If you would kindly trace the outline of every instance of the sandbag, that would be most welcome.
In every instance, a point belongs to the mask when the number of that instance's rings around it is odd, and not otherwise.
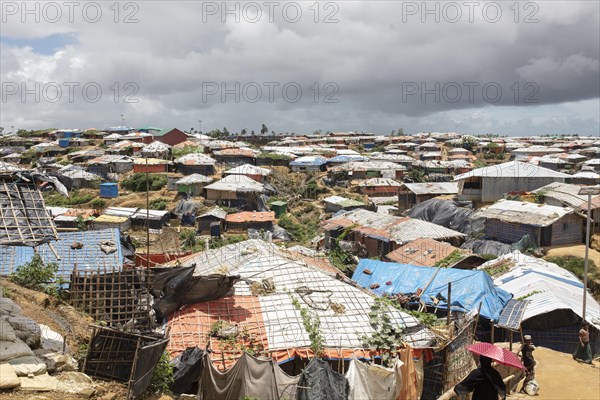
[[[20,386],[20,381],[17,376],[12,367],[8,364],[0,364],[0,389],[12,389]]]
[[[0,315],[8,315],[15,316],[20,314],[21,312],[21,308],[15,303],[10,299],[5,297],[0,297]]]
[[[17,338],[13,329],[11,325],[6,321],[2,319],[0,319],[0,341],[5,341],[12,342],[16,341]]]
[[[26,356],[13,359],[8,362],[12,367],[17,376],[21,377],[25,376],[34,375],[38,375],[46,373],[47,369],[46,364],[38,359],[34,355],[30,356]]]
[[[12,326],[15,333],[17,337],[25,342],[29,347],[34,348],[39,347],[41,340],[41,330],[38,323],[31,319],[26,317],[20,316],[15,317],[11,317],[7,320]]]
[[[6,362],[13,359],[25,356],[33,356],[33,352],[24,342],[17,338],[15,341],[0,341],[0,362]]]

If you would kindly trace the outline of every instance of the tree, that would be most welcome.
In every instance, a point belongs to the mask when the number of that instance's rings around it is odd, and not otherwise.
[[[223,131],[223,136],[229,136],[230,133],[229,132],[226,127],[224,127],[222,133]]]
[[[251,132],[251,136],[255,136],[255,132],[253,129]]]
[[[262,124],[262,127],[260,133],[261,131],[261,135],[265,135],[268,131],[268,129],[266,125],[264,124]]]
[[[404,135],[404,131],[403,128],[399,128],[397,131],[397,135],[399,136],[403,136]]]
[[[241,131],[241,135],[244,136],[247,134],[247,129],[245,128],[244,127]]]
[[[0,136],[4,130],[4,128],[0,126]]]
[[[393,136],[395,135],[396,131],[394,130],[392,130],[390,135]]]

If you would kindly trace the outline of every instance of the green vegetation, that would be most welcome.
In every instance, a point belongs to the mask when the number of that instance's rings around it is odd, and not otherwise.
[[[47,129],[35,130],[31,130],[19,129],[17,132],[17,136],[25,138],[32,137],[40,137],[47,133],[54,131],[57,128],[51,128]]]
[[[196,250],[196,247],[198,244],[196,233],[194,230],[182,230],[179,235],[179,240],[181,241],[181,245],[183,250],[188,250],[200,251],[204,249],[204,245],[202,242],[201,245],[202,249]]]
[[[52,295],[59,295],[59,290],[56,282],[55,275],[58,270],[58,263],[51,263],[45,264],[39,254],[34,254],[34,255],[31,261],[18,267],[16,271],[10,275],[10,280],[15,283],[26,288],[43,292]]]
[[[181,148],[173,148],[172,151],[172,155],[174,159],[176,159],[185,155],[195,153],[200,153],[202,152],[200,147],[196,146],[185,146]]]
[[[463,259],[464,257],[463,253],[459,250],[454,250],[454,251],[444,258],[445,259],[440,260],[433,265],[436,267],[441,267],[445,268],[450,266]]]
[[[95,209],[101,209],[105,207],[106,203],[106,202],[104,199],[100,198],[93,198],[95,199],[91,200],[90,205],[92,207]]]
[[[285,214],[278,218],[278,225],[286,230],[290,234],[292,241],[304,244],[308,242],[316,236],[321,220],[321,215],[315,205],[309,204],[296,211],[292,214]]]
[[[150,209],[159,210],[165,210],[167,206],[167,200],[163,198],[156,198],[158,199],[154,199],[149,202],[149,207]]]
[[[540,204],[544,204],[544,200],[547,193],[547,189],[542,189],[544,190],[540,190],[534,193],[534,199],[535,203]]]
[[[375,298],[374,302],[371,306],[371,310],[368,314],[370,324],[373,329],[373,333],[369,336],[363,335],[362,339],[365,345],[377,351],[381,354],[381,362],[383,366],[389,367],[393,364],[395,356],[399,347],[401,347],[404,336],[402,329],[398,326],[392,323],[390,316],[390,301],[385,298]]]
[[[169,353],[165,352],[161,356],[153,371],[152,377],[150,383],[148,387],[147,392],[151,394],[159,394],[157,393],[168,394],[170,391],[169,386],[174,382],[173,373],[173,368],[170,362],[170,358]]]
[[[273,160],[283,160],[290,161],[291,159],[292,158],[288,156],[283,154],[269,153],[261,153],[258,158],[263,158]]]
[[[69,197],[66,197],[56,192],[46,192],[44,198],[45,196],[45,202],[47,206],[67,207],[87,203],[93,200],[95,196],[91,194],[76,190],[76,191],[71,192]]]
[[[426,181],[426,175],[425,171],[421,168],[417,167],[413,167],[406,175],[406,180],[413,183],[421,183]]]
[[[311,312],[308,308],[302,307],[299,301],[292,296],[291,301],[295,308],[300,311],[301,316],[304,328],[308,335],[311,342],[310,347],[316,357],[320,356],[323,351],[324,342],[324,338],[320,330],[320,320],[318,314]]]
[[[422,324],[427,327],[431,327],[437,324],[437,318],[435,314],[431,313],[424,312],[420,312],[415,310],[402,310],[404,311],[416,318]]]
[[[325,186],[321,186],[318,184],[316,176],[312,175],[308,180],[305,185],[301,187],[300,192],[303,198],[312,199],[318,199],[319,195],[324,194],[330,192]]]
[[[122,181],[122,185],[125,189],[130,190],[134,192],[145,192],[147,189],[147,183],[149,180],[149,187],[150,191],[157,191],[163,188],[167,183],[167,176],[162,174],[150,174],[146,175],[145,173],[135,173]]]
[[[508,260],[502,260],[485,268],[482,269],[491,276],[501,275],[502,274],[509,271],[512,266],[513,266],[513,262]]]
[[[523,296],[516,298],[519,300],[523,300],[528,298],[536,294],[541,293],[542,293],[542,291],[536,290],[533,291]]]
[[[226,236],[222,236],[218,238],[212,238],[211,236],[210,243],[210,245],[209,243],[211,249],[217,249],[224,246],[241,242],[247,239],[244,235],[228,235]]]
[[[553,263],[573,273],[582,281],[584,277],[584,258],[572,256],[555,256],[553,257],[545,257],[546,261]],[[590,291],[596,299],[600,299],[600,271],[591,257],[588,261],[588,286]]]

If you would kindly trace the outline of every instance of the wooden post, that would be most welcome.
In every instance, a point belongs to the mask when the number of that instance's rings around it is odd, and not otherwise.
[[[491,339],[490,341],[492,345],[494,342],[494,321],[492,320],[490,321],[491,327]]]
[[[450,325],[451,321],[451,282],[448,282],[447,304],[447,325]]]
[[[149,181],[148,162],[147,156],[145,160],[146,166],[146,206],[147,211],[146,216],[147,216],[146,227],[146,237],[147,241],[146,254],[146,267],[149,268],[150,266],[150,261],[149,257],[150,253],[150,242],[149,221],[150,223],[149,216],[149,191],[150,185]]]
[[[510,351],[512,351],[513,343],[513,332],[514,331],[510,330],[509,348]]]

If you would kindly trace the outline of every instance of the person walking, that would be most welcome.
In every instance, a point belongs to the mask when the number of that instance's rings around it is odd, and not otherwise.
[[[576,360],[582,361],[589,364],[592,364],[592,353],[590,344],[589,331],[589,323],[586,321],[584,321],[581,326],[579,333],[579,341],[578,346],[576,350],[573,354],[573,358]]]
[[[519,351],[521,355],[522,362],[526,369],[525,374],[525,379],[522,387],[521,392],[525,392],[525,388],[529,382],[535,379],[535,374],[534,370],[537,363],[533,356],[533,351],[535,350],[535,346],[532,343],[532,339],[530,335],[524,335],[524,343],[521,347]]]
[[[480,364],[479,368],[474,370],[464,379],[454,387],[455,394],[461,396],[473,392],[472,400],[491,400],[506,399],[506,387],[500,374],[497,370],[492,367],[492,359],[485,356],[480,356],[479,360]]]

